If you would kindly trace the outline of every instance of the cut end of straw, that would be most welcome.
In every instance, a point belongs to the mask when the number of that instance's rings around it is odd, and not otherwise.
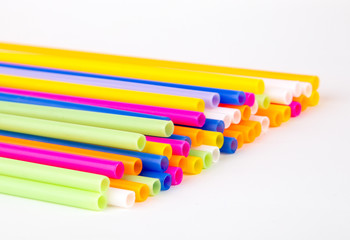
[[[152,186],[152,191],[153,195],[157,195],[160,191],[161,189],[161,185],[159,180],[156,181],[155,180]]]
[[[168,190],[170,188],[172,180],[171,175],[167,175],[164,179],[163,185],[163,189],[161,190]]]
[[[110,183],[110,182],[108,178],[103,178],[100,184],[101,184],[100,186],[101,192],[106,192],[108,190]]]
[[[172,135],[174,131],[174,125],[172,121],[168,121],[166,124],[165,129],[165,137],[168,137]]]
[[[138,151],[142,151],[145,147],[146,143],[146,139],[145,136],[141,135],[138,140],[137,143],[137,147]]]
[[[161,168],[164,172],[169,166],[169,161],[167,157],[165,156],[163,156],[161,160],[161,165],[160,163],[161,166]]]
[[[106,208],[107,204],[107,198],[103,195],[99,197],[97,202],[98,208],[96,209],[101,210],[105,208]]]
[[[246,96],[244,92],[240,92],[238,96],[238,101],[240,105],[243,105],[246,101]]]
[[[141,160],[139,159],[136,161],[135,162],[133,168],[134,172],[134,176],[135,175],[141,174],[140,173],[142,170],[143,165]]]
[[[213,107],[218,107],[218,106],[220,102],[220,95],[218,94],[214,94],[212,98],[212,101]]]

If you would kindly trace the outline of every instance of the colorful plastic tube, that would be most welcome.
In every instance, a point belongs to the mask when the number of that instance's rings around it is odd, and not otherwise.
[[[174,134],[187,136],[191,139],[192,145],[193,146],[198,146],[202,145],[204,135],[203,130],[199,129],[192,128],[188,127],[176,126],[174,128]]]
[[[190,148],[190,144],[186,141],[177,140],[171,139],[154,137],[146,136],[146,140],[149,141],[153,142],[157,142],[161,143],[168,144],[171,146],[172,150],[172,154],[178,155],[182,155],[186,157],[188,156]],[[170,158],[169,156],[168,158]]]
[[[249,106],[245,105],[240,106],[225,104],[221,104],[218,106],[227,108],[238,109],[241,113],[241,120],[248,120],[251,114],[251,111]]]
[[[121,80],[153,85],[164,86],[176,88],[193,90],[217,93],[220,95],[220,102],[222,103],[238,105],[243,105],[245,102],[245,93],[241,91],[230,90],[217,88],[204,87],[192,85],[171,83],[163,82],[150,81],[137,79],[127,79],[114,76],[94,74],[83,72],[78,72],[68,71],[60,69],[53,69],[38,67],[5,63],[0,61],[0,66],[9,68],[9,67],[17,69],[21,69],[52,73],[64,74],[69,75],[77,76],[90,77],[101,79],[116,80],[121,81]]]
[[[313,87],[312,87],[311,83],[305,82],[299,82],[302,88],[302,94],[307,97],[310,97],[313,91]]]
[[[191,147],[192,143],[191,139],[187,136],[177,135],[174,134],[168,137],[170,139],[185,141],[188,142]]]
[[[170,159],[169,160],[169,166],[176,167],[180,167],[182,168],[184,164],[185,158],[185,156],[177,155],[172,155]]]
[[[133,206],[135,202],[136,198],[135,192],[129,190],[114,188],[109,188],[108,192],[106,193],[108,200],[108,205],[126,208],[129,208]]]
[[[306,96],[302,95],[298,98],[293,98],[293,101],[298,102],[299,102],[301,106],[301,110],[302,112],[306,110],[308,106],[308,101]]]
[[[168,159],[172,156],[173,152],[172,148],[170,144],[155,142],[147,141],[145,147],[142,151],[143,153],[147,153],[152,154],[164,156],[168,158]]]
[[[269,106],[271,101],[269,96],[264,94],[256,94],[255,96],[255,100],[256,99],[258,103],[258,107],[260,108],[267,109]]]
[[[82,142],[92,144],[102,145],[110,147],[120,148],[139,151],[143,149],[146,143],[145,137],[142,134],[121,131],[74,124],[26,117],[4,114],[0,114],[0,130],[12,131],[17,132],[61,139],[66,140]]]
[[[291,109],[291,117],[296,117],[300,115],[301,111],[301,105],[300,103],[296,101],[292,101],[291,105],[290,103],[289,106]]]
[[[181,168],[182,168],[184,173],[187,174],[195,175],[200,174],[203,168],[203,161],[200,157],[192,156],[187,156],[189,157],[185,158],[184,163]]]
[[[75,207],[99,211],[105,208],[107,204],[107,200],[104,194],[66,187],[50,184],[34,181],[0,175],[0,193],[21,197],[48,202],[70,206]]]
[[[165,191],[169,189],[172,183],[172,177],[170,174],[162,172],[144,171],[142,171],[140,175],[143,176],[154,178],[156,178],[160,180],[161,186],[161,191]]]
[[[253,115],[257,113],[259,106],[257,101],[255,101],[253,106],[251,108],[251,115]]]
[[[127,157],[137,158],[141,159],[142,163],[142,168],[146,170],[158,171],[162,172],[166,170],[169,164],[167,157],[163,156],[133,151],[119,149],[102,146],[69,141],[59,139],[49,138],[38,136],[19,133],[6,131],[0,131],[0,135],[17,138],[27,139],[29,140],[48,143],[53,144],[67,146],[74,148],[78,148],[86,150],[91,150],[95,152],[98,151],[98,152],[114,154],[119,155],[123,155]],[[125,159],[122,158],[121,161]]]
[[[44,80],[39,79],[19,77],[6,75],[0,75],[0,84],[2,87],[15,88],[26,90],[38,91],[51,93],[71,95],[81,97],[93,98],[107,100],[124,102],[138,104],[142,104],[162,107],[175,108],[194,111],[203,111],[205,106],[204,101],[201,99],[186,97],[161,94],[143,92],[119,89],[102,87],[92,86],[77,84]]]
[[[237,131],[242,132],[244,140],[244,143],[250,143],[254,141],[256,137],[256,134],[254,128],[242,125],[236,125],[232,124],[227,130]],[[226,129],[224,132],[224,136],[226,131]]]
[[[245,101],[244,105],[249,105],[247,106],[252,107],[254,105],[255,99],[255,94],[251,93],[245,92],[246,97],[246,101]]]
[[[6,158],[10,158],[29,162],[64,168],[81,171],[103,175],[109,177],[118,178],[118,179],[122,177],[124,172],[124,165],[120,162],[114,161],[71,154],[53,151],[45,150],[23,146],[11,144],[4,143],[0,143],[0,156]]]
[[[203,169],[205,169],[209,168],[212,164],[213,157],[212,156],[210,152],[198,150],[191,149],[189,155],[190,156],[198,157],[202,159],[203,165]]]
[[[239,149],[243,146],[244,142],[244,137],[242,132],[241,131],[225,130],[223,134],[224,134],[225,137],[229,137],[234,138],[237,140],[237,149]]]
[[[122,162],[124,166],[124,173],[135,175],[137,175],[141,172],[142,168],[142,161],[138,158],[108,153],[96,151],[89,150],[85,149],[66,146],[38,141],[33,141],[24,138],[27,137],[20,134],[8,132],[0,131],[0,142],[5,143],[30,147],[66,153],[104,159],[109,160]]]
[[[135,112],[108,108],[89,105],[83,104],[74,103],[65,101],[60,101],[42,98],[37,97],[33,97],[22,95],[18,95],[17,92],[20,94],[23,91],[9,88],[4,88],[0,87],[0,100],[3,101],[22,103],[39,105],[43,106],[56,107],[72,109],[79,110],[97,112],[112,114],[131,116],[135,117],[155,119],[169,121],[171,118],[161,116],[146,114]]]
[[[261,126],[261,128],[262,132],[266,132],[268,129],[270,125],[270,121],[268,117],[264,116],[262,116],[252,115],[249,120],[254,121],[260,122]]]
[[[241,118],[241,113],[238,109],[222,107],[217,107],[217,108],[209,110],[204,112],[205,114],[209,112],[216,113],[221,113],[229,116],[230,120],[230,123],[238,124],[240,122]]]
[[[147,177],[142,176],[128,175],[123,175],[122,179],[133,182],[137,182],[139,183],[146,184],[149,188],[149,195],[151,196],[155,196],[160,192],[161,188],[161,184],[159,180],[159,179]]]
[[[201,129],[210,131],[223,132],[225,128],[225,124],[222,120],[212,119],[207,118],[205,123]]]
[[[223,144],[223,134],[220,132],[216,132],[203,130],[203,143],[204,145],[215,146],[219,148],[221,148]]]
[[[20,52],[0,52],[0,60],[4,62],[59,69],[82,72],[87,72],[101,74],[118,76],[128,78],[135,78],[154,81],[184,84],[191,83],[195,85],[207,87],[216,87],[225,89],[245,91],[255,93],[263,93],[264,89],[264,80],[245,77],[240,77],[221,74],[210,73],[158,67],[127,64],[123,64],[116,62],[106,62],[102,64],[98,61],[94,60],[71,58],[45,55],[37,55]]]
[[[319,93],[317,91],[313,91],[315,92],[312,92],[311,96],[309,98],[308,97],[306,101],[308,106],[313,106],[311,107],[318,105],[320,96],[319,97]]]
[[[238,143],[237,145],[237,140],[235,138],[229,137],[224,137],[224,143],[222,147],[220,149],[221,152],[224,153],[231,154],[235,153],[235,152],[237,149]]]
[[[283,105],[271,104],[269,108],[267,109],[270,110],[277,111],[282,113],[282,122],[287,122],[291,117],[291,108],[288,106]]]
[[[262,131],[262,126],[260,122],[258,121],[246,120],[242,120],[240,124],[246,126],[254,128],[254,131],[256,135],[255,137],[261,136],[260,135]]]
[[[132,132],[154,136],[168,137],[173,133],[174,127],[173,123],[170,121],[166,121],[154,119],[134,117],[130,116],[109,114],[103,113],[84,111],[55,107],[51,107],[20,103],[12,102],[0,101],[0,113],[9,114],[21,116],[56,121],[103,128]]]
[[[122,179],[116,179],[110,178],[110,187],[115,188],[127,190],[135,192],[135,201],[138,202],[142,202],[146,200],[147,200],[148,197],[150,192],[149,187],[145,184],[137,182],[129,181]]]
[[[35,91],[17,89],[0,87],[0,92],[4,92],[12,94],[28,96],[32,97],[48,99],[79,104],[90,105],[90,109],[95,106],[112,109],[123,110],[123,111],[141,113],[167,117],[171,119],[174,123],[182,125],[194,126],[199,127],[203,126],[205,122],[205,115],[201,112],[191,111],[176,109],[134,104],[119,102],[98,99],[86,98],[57,94],[47,93]]]
[[[171,179],[172,179],[171,185],[178,185],[182,182],[183,178],[183,172],[181,168],[179,167],[171,167],[171,166],[164,172],[169,174],[171,175]]]
[[[220,149],[218,147],[214,146],[204,145],[200,145],[202,146],[191,148],[194,150],[206,151],[211,153],[212,157],[212,161],[213,163],[217,163],[219,161],[220,157]]]
[[[265,88],[265,92],[269,92],[269,89],[284,89],[292,92],[293,97],[299,97],[302,93],[303,90],[301,85],[299,81],[280,80],[278,79],[262,79],[264,80]]]
[[[78,171],[56,167],[44,165],[28,162],[5,158],[0,157],[0,175],[5,175],[11,177],[20,178],[24,179],[52,184],[79,189],[83,190],[88,191],[103,193],[107,191],[109,187],[109,179],[105,176]]]
[[[248,76],[265,78],[280,79],[293,80],[305,82],[310,82],[315,90],[319,87],[319,80],[317,76],[296,74],[284,73],[268,71],[255,70],[238,68],[217,66],[201,64],[178,62],[152,59],[121,56],[105,54],[93,53],[78,51],[57,49],[23,45],[6,43],[1,43],[0,48],[10,50],[54,55],[61,56],[80,58],[103,61],[114,62],[122,62],[130,64],[137,64],[149,66],[154,66],[170,68],[174,68],[195,71],[201,71],[219,73]]]
[[[266,88],[264,94],[268,95],[270,98],[271,103],[288,105],[292,102],[293,96],[293,94],[291,90],[289,90],[281,88],[268,88],[267,90]]]
[[[232,122],[232,121],[231,117],[227,114],[221,113],[214,111],[205,111],[205,117],[208,119],[212,119],[217,120],[225,122],[224,123],[225,128],[227,128]]]
[[[270,127],[278,127],[282,124],[283,120],[283,116],[282,112],[274,110],[269,107],[268,109],[259,109],[257,113],[257,115],[261,116],[265,116],[269,118],[270,122]]]
[[[16,76],[49,80],[54,81],[64,82],[87,85],[104,87],[145,92],[164,94],[187,97],[198,98],[203,100],[206,108],[213,108],[217,107],[220,102],[220,96],[218,93],[183,89],[153,85],[123,81],[114,80],[114,81],[97,78],[79,76],[38,71],[12,68],[8,67],[0,67],[0,74],[12,75]]]

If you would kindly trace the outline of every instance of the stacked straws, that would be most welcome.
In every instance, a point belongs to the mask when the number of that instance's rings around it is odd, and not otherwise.
[[[146,199],[181,183],[184,175],[196,175],[219,161],[221,154],[233,154],[246,143],[250,143],[271,127],[277,127],[291,118],[298,117],[307,107],[317,105],[319,98],[317,90],[319,83],[318,77],[314,76],[281,73],[138,58],[0,43],[0,192],[6,194],[94,210],[103,210],[107,205],[129,207]]]

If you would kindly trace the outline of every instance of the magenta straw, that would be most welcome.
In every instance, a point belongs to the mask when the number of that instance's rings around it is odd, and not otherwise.
[[[169,166],[167,170],[164,172],[170,174],[172,178],[172,182],[171,185],[178,185],[182,182],[183,178],[183,170],[179,167],[173,167]]]
[[[15,89],[10,88],[0,87],[0,92],[35,97],[49,99],[82,104],[103,107],[121,110],[130,111],[160,116],[169,117],[175,124],[182,125],[198,127],[202,127],[206,121],[204,114],[201,112],[159,107],[143,105],[112,101],[79,97],[66,95],[47,93],[35,91]]]
[[[291,104],[289,104],[289,106],[291,109],[291,117],[296,117],[300,115],[301,111],[301,104],[298,102],[294,101],[293,100]]]
[[[124,166],[122,162],[108,160],[97,158],[83,156],[48,150],[41,149],[12,144],[0,143],[0,156],[2,157],[19,160],[58,167],[92,173],[103,175],[111,178],[115,178],[119,179],[123,176],[124,170]]]
[[[186,141],[172,139],[155,137],[146,136],[146,139],[147,141],[156,142],[170,144],[172,148],[174,156],[175,155],[181,155],[186,157],[189,155],[190,147],[189,143]]]
[[[247,106],[252,107],[254,105],[255,99],[255,95],[252,93],[245,92],[246,97],[246,101],[245,101],[244,105],[249,105]]]
[[[214,108],[218,106],[220,102],[220,95],[215,92],[210,92],[177,88],[138,83],[124,81],[112,80],[106,80],[99,78],[71,75],[54,73],[50,72],[46,72],[24,69],[20,69],[4,67],[0,67],[0,73],[5,74],[26,77],[36,78],[48,80],[80,84],[113,88],[145,92],[159,93],[164,94],[197,98],[202,99],[205,103],[205,108]]]

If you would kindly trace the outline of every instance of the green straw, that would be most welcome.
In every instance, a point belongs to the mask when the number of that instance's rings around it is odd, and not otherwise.
[[[133,132],[153,136],[168,137],[174,132],[174,126],[172,122],[163,120],[154,119],[120,115],[95,112],[76,110],[63,108],[43,106],[36,105],[2,101],[0,101],[0,113],[36,118],[84,125]]]
[[[3,114],[0,113],[0,129],[3,130],[41,136],[79,142],[111,147],[131,150],[138,151],[142,151],[146,143],[145,136],[141,134],[109,129],[87,126],[69,123],[51,121],[49,120],[38,119],[13,115]]]
[[[203,169],[205,169],[209,168],[212,164],[212,162],[213,158],[211,153],[206,151],[197,150],[191,149],[189,153],[189,157],[190,156],[200,157],[202,159],[203,163]]]
[[[109,185],[109,178],[101,175],[67,169],[44,165],[28,162],[16,160],[5,158],[0,157],[0,175],[5,175],[5,176],[21,178],[45,183],[58,185],[89,191],[103,193],[108,189]]]
[[[0,175],[0,193],[11,195],[43,201],[76,207],[93,210],[101,210],[105,208],[107,204],[106,196],[100,193],[92,192],[55,185],[17,178]]]
[[[122,179],[134,182],[142,183],[148,185],[150,192],[149,196],[154,196],[158,194],[160,192],[161,188],[161,184],[159,179],[147,177],[142,176],[128,175],[124,175],[122,178]]]
[[[270,97],[266,95],[262,94],[255,94],[255,98],[258,103],[259,108],[266,109],[270,106]]]

